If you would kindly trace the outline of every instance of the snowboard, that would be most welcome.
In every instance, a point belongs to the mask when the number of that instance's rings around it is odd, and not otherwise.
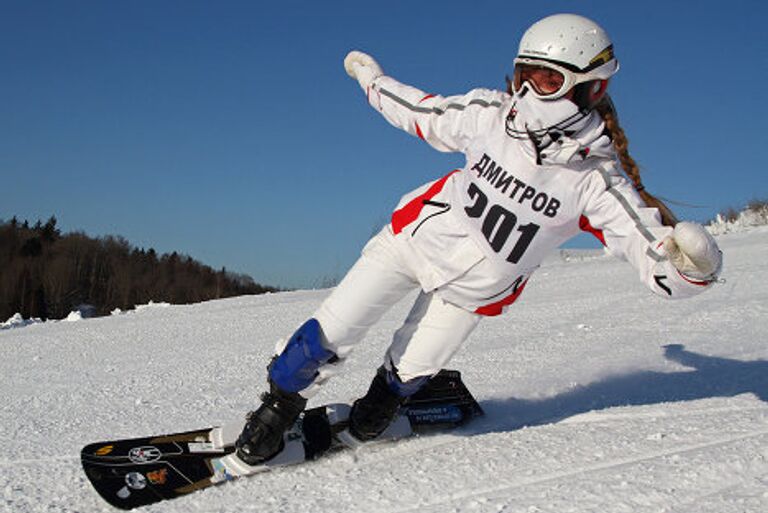
[[[238,458],[235,451],[235,443],[245,424],[245,420],[210,428],[155,436],[99,442],[87,445],[81,450],[81,463],[88,479],[101,497],[114,507],[127,510],[182,496],[241,477],[268,471],[274,468],[302,463],[345,448],[356,448],[363,444],[347,432],[350,404],[335,403],[306,410],[284,436],[284,447],[274,458],[252,467]],[[462,381],[459,371],[443,370],[430,379],[419,392],[407,399],[397,417],[379,437],[369,443],[405,438],[412,435],[455,428],[482,414],[482,410]]]

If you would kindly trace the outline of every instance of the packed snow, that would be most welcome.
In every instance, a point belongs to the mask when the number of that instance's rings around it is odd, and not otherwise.
[[[457,431],[347,451],[311,463],[237,481],[143,509],[148,512],[343,512],[521,512],[680,512],[715,513],[768,512],[768,227],[718,236],[725,255],[724,281],[699,297],[674,303],[656,297],[643,287],[628,264],[608,258],[554,258],[538,271],[517,304],[501,317],[484,320],[452,363],[486,411],[486,416]],[[81,446],[110,438],[140,436],[198,428],[237,419],[254,407],[265,382],[267,364],[276,342],[302,323],[330,291],[317,290],[235,298],[187,306],[155,305],[102,318],[62,322],[10,322],[19,329],[1,329],[0,432],[6,447],[0,461],[0,510],[11,512],[114,512],[92,489],[79,465]],[[412,297],[396,306],[373,330],[348,361],[345,374],[331,382],[309,405],[352,399],[365,391],[392,333],[406,315]]]

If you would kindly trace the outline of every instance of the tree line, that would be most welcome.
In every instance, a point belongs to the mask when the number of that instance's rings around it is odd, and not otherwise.
[[[81,232],[62,234],[56,225],[57,219],[53,216],[44,224],[39,220],[31,227],[27,221],[20,222],[16,217],[9,221],[0,221],[0,322],[19,312],[25,318],[55,319],[66,317],[71,311],[85,304],[95,307],[96,315],[105,315],[117,308],[126,309],[153,301],[165,301],[176,305],[247,294],[258,294],[279,290],[255,283],[250,276],[228,272],[223,268],[217,271],[187,256],[176,253],[158,255],[154,249],[145,250],[134,247],[123,237],[115,236],[92,238]]]

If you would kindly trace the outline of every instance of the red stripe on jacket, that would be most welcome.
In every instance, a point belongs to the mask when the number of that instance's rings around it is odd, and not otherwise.
[[[596,237],[605,247],[606,245],[604,235],[602,230],[597,229],[591,226],[591,224],[589,220],[586,216],[582,215],[579,220],[579,228],[583,231],[590,233]]]
[[[408,225],[416,220],[419,216],[424,207],[424,202],[430,200],[442,190],[448,178],[452,175],[461,170],[455,170],[435,182],[422,194],[413,199],[392,214],[392,219],[391,223],[394,234],[399,234]]]
[[[503,312],[503,308],[514,303],[523,291],[528,280],[527,278],[520,286],[515,289],[513,293],[499,301],[479,308],[475,310],[475,313],[486,316],[495,316],[499,315]]]
[[[694,285],[701,286],[707,286],[712,282],[706,281],[702,281],[693,279],[688,277],[678,270],[677,271],[678,273],[683,280]]]
[[[420,127],[418,123],[419,122],[415,122],[415,127],[416,135],[421,139],[425,141],[427,141],[426,140]]]

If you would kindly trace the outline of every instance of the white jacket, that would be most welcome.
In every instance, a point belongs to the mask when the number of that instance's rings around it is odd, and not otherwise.
[[[517,298],[533,272],[539,267],[545,255],[582,231],[589,231],[599,238],[609,252],[632,263],[644,283],[655,293],[666,298],[686,297],[702,291],[709,284],[690,280],[679,273],[667,259],[661,242],[672,230],[661,225],[658,210],[646,207],[625,177],[618,172],[615,154],[603,134],[602,122],[594,112],[588,141],[578,135],[564,138],[538,154],[529,140],[511,138],[506,131],[507,119],[513,104],[513,97],[501,91],[476,89],[463,96],[442,97],[428,94],[383,75],[373,81],[368,91],[368,100],[391,124],[421,138],[439,151],[464,152],[467,160],[463,169],[457,170],[404,196],[393,213],[391,228],[425,292],[433,291],[448,302],[484,315],[497,315]]]

